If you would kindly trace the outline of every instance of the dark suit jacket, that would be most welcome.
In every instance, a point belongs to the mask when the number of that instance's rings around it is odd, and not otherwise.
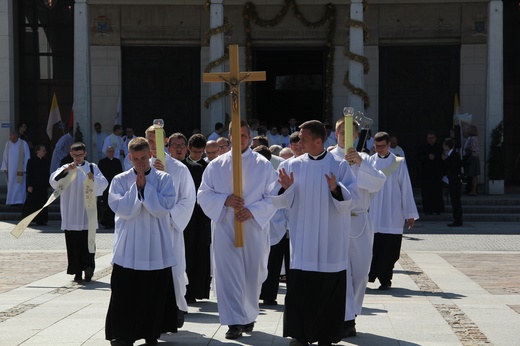
[[[444,160],[444,164],[445,174],[447,175],[450,186],[457,186],[461,185],[460,176],[462,162],[459,153],[452,151],[446,160]]]

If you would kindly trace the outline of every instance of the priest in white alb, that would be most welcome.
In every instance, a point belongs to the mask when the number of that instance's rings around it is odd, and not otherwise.
[[[161,333],[177,332],[177,312],[171,267],[176,264],[176,258],[172,244],[172,234],[170,224],[170,213],[175,204],[176,197],[175,188],[171,176],[150,166],[150,148],[145,138],[138,137],[129,141],[129,154],[133,168],[114,177],[109,190],[109,205],[116,214],[114,235],[115,237],[112,262],[113,266],[111,278],[111,296],[105,324],[105,337],[114,345],[132,345],[137,339],[145,339],[147,344],[156,344]]]
[[[419,217],[414,199],[412,187],[405,159],[397,156],[390,152],[390,136],[385,132],[379,132],[374,137],[374,145],[376,153],[371,156],[369,161],[373,167],[383,172],[387,178],[383,188],[376,193],[370,205],[370,213],[373,217],[375,234],[374,239],[372,259],[369,275],[369,282],[374,282],[377,278],[380,283],[379,290],[389,290],[392,284],[393,268],[400,256],[400,252],[405,222],[408,229],[412,228]]]
[[[27,163],[30,158],[30,152],[28,144],[24,140],[20,139],[17,132],[11,131],[9,135],[9,139],[6,143],[2,160],[1,169],[6,175],[7,179],[7,190],[6,205],[16,205],[25,203],[26,197],[26,169]]]
[[[172,178],[175,187],[176,197],[175,205],[170,213],[170,222],[172,233],[172,238],[177,264],[172,268],[176,300],[178,309],[183,312],[188,312],[188,306],[185,298],[187,281],[185,252],[184,241],[184,231],[192,215],[196,199],[196,191],[194,183],[188,168],[183,164],[166,153],[164,157],[165,164],[156,158],[156,131],[163,131],[163,139],[164,137],[164,129],[157,129],[151,125],[145,132],[146,138],[149,142],[151,154],[151,165],[158,170],[167,172]],[[179,328],[184,317],[183,313],[179,315]],[[159,144],[164,148],[164,143]]]
[[[242,156],[243,198],[233,195],[233,172],[232,165],[233,159],[231,151],[220,156],[209,163],[203,174],[202,181],[198,191],[198,201],[204,212],[213,222],[213,236],[212,241],[214,253],[213,279],[216,290],[219,316],[221,325],[228,325],[229,329],[226,334],[226,339],[235,339],[241,336],[243,332],[251,332],[259,312],[259,296],[261,286],[267,275],[267,263],[270,246],[269,239],[269,221],[276,211],[270,198],[277,179],[271,163],[259,154],[252,151],[249,147],[251,136],[247,122],[242,121],[240,125],[241,133],[235,134],[230,132],[231,136],[240,136]],[[235,247],[235,239],[234,222],[235,218],[244,224],[244,247]]]
[[[343,337],[349,337],[356,336],[355,320],[356,316],[361,314],[363,302],[367,284],[372,254],[374,231],[372,218],[368,211],[373,194],[382,188],[386,180],[385,174],[374,168],[368,161],[369,155],[363,152],[358,153],[354,148],[348,149],[345,155],[345,119],[343,116],[336,124],[335,134],[338,140],[338,145],[330,152],[340,159],[345,159],[351,164],[351,168],[356,177],[359,194],[359,204],[351,213],[351,232],[349,246],[349,265],[347,271],[347,284],[345,314]],[[353,122],[353,140],[358,138],[358,124]]]
[[[357,207],[358,192],[355,177],[348,163],[344,160],[338,159],[324,148],[326,133],[325,125],[316,120],[311,120],[300,125],[300,143],[305,154],[284,162],[279,171],[280,195],[272,199],[277,207],[289,208],[289,223],[291,250],[290,272],[288,278],[284,317],[283,336],[293,338],[291,345],[307,345],[314,342],[325,345],[338,342],[342,339],[345,310],[346,288],[351,210]]]

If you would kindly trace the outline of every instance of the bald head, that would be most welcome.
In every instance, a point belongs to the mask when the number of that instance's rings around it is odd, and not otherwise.
[[[218,157],[219,151],[219,144],[214,140],[209,140],[211,141],[207,141],[205,149],[206,157],[207,157],[209,161],[211,161],[217,157]]]

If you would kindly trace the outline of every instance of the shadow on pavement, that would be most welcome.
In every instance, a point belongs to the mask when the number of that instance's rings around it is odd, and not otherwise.
[[[366,294],[377,295],[391,295],[395,297],[406,298],[408,297],[421,296],[438,297],[446,299],[460,299],[466,297],[466,296],[454,293],[446,292],[436,292],[428,291],[427,287],[422,290],[412,290],[405,288],[393,288],[389,290],[379,290],[376,288],[367,288]]]

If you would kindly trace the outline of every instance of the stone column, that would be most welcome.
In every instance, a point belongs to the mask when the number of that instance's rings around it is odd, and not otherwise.
[[[1,124],[9,124],[9,127],[0,127],[0,138],[4,139],[0,143],[1,154],[4,150],[4,145],[8,138],[10,130],[16,130],[15,107],[14,97],[16,88],[14,82],[14,36],[13,38],[14,27],[13,0],[0,0],[0,27],[0,76],[3,76],[0,79],[0,120]],[[0,185],[5,187],[6,183],[5,174],[0,174]]]
[[[502,0],[489,0],[489,25],[487,45],[487,84],[486,88],[487,92],[486,97],[486,127],[484,144],[485,146],[486,160],[489,154],[489,145],[492,131],[503,119],[504,103],[503,78],[503,4]],[[487,171],[485,181],[487,182]],[[504,192],[502,187],[501,193]]]
[[[89,15],[88,0],[76,0],[74,7],[74,74],[73,78],[74,104],[74,122],[79,123],[87,149],[87,152],[92,152],[92,140],[91,133],[92,129],[91,100],[91,83],[90,60],[89,20]]]
[[[353,53],[359,55],[364,56],[363,28],[351,27],[350,28],[349,50]],[[349,60],[348,69],[349,67],[349,79],[350,83],[359,88],[364,89],[364,69],[362,63],[351,60]],[[350,17],[352,20],[363,21],[363,0],[352,0],[350,7]],[[354,94],[349,91],[348,94],[347,105],[354,108],[355,112],[359,111],[364,112],[364,104],[363,99],[359,96]]]
[[[213,132],[215,123],[220,122],[225,124],[225,103],[229,98],[223,97],[215,101],[211,102],[209,110],[210,114],[210,132]],[[224,15],[223,0],[211,0],[210,15],[210,28],[212,29],[223,25],[224,19]],[[209,49],[209,61],[215,61],[224,55],[224,33],[220,33],[212,36],[211,35]],[[219,93],[225,89],[225,83],[209,83],[210,96]],[[220,64],[208,72],[224,72],[224,64]]]

